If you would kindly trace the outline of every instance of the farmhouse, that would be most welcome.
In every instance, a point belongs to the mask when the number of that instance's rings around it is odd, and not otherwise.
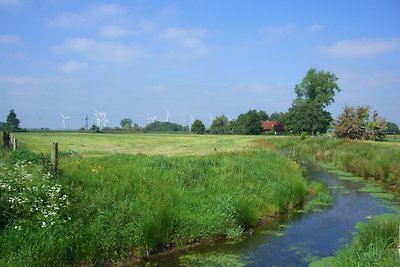
[[[284,124],[280,121],[273,120],[271,121],[267,120],[265,121],[261,121],[260,123],[262,128],[264,132],[274,130],[276,132],[283,132],[284,130]]]

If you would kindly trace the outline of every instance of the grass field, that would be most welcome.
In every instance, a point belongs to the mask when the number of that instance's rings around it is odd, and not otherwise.
[[[234,152],[260,149],[258,145],[255,141],[261,137],[259,136],[216,135],[171,134],[157,134],[105,133],[46,132],[45,134],[41,132],[27,132],[25,133],[15,133],[18,140],[32,151],[44,153],[50,153],[51,146],[52,142],[59,142],[59,148],[61,152],[70,152],[88,156],[95,155],[105,155],[111,153],[141,154],[154,155],[176,156],[193,155],[205,155],[214,154],[222,152]]]
[[[89,134],[67,133],[17,133],[22,147],[28,147],[34,151],[46,153],[53,141],[59,141],[62,154],[59,176],[54,180],[38,165],[19,163],[12,165],[4,159],[0,159],[0,207],[4,212],[0,213],[0,266],[39,266],[102,265],[126,258],[141,256],[174,246],[182,247],[197,240],[223,235],[229,238],[238,238],[246,228],[254,226],[259,219],[292,209],[303,202],[308,186],[299,166],[278,153],[267,149],[258,140],[268,138],[261,136],[171,135],[163,134]],[[9,154],[10,160],[15,152],[19,158],[31,157],[31,152],[21,149]]]

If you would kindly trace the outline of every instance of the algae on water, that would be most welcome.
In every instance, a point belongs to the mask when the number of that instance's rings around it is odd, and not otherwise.
[[[199,266],[203,267],[224,266],[240,267],[245,266],[245,264],[239,255],[219,253],[206,253],[204,254],[198,253],[195,254],[181,255],[179,266]]]

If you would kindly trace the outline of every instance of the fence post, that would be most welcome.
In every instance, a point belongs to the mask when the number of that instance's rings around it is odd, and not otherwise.
[[[9,138],[9,143],[8,148],[11,149],[13,148],[13,139],[14,137],[12,133],[10,134],[9,135],[8,140]]]
[[[58,142],[56,142],[52,144],[51,158],[51,162],[53,169],[54,176],[55,175],[57,175],[58,169]]]
[[[10,142],[10,140],[9,133],[5,131],[2,132],[3,142],[3,148],[9,148]]]
[[[13,137],[13,151],[15,151],[17,149],[18,145],[18,141],[16,137]]]

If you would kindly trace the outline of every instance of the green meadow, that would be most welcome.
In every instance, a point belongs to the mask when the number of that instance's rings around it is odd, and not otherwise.
[[[1,158],[0,178],[1,188],[0,204],[3,211],[0,220],[0,266],[53,266],[117,264],[126,260],[137,259],[171,248],[184,248],[187,244],[219,236],[235,239],[241,236],[243,232],[257,224],[260,219],[290,210],[302,204],[307,192],[308,185],[299,166],[278,153],[262,147],[257,140],[264,137],[221,136],[120,134],[30,133],[18,133],[22,149],[17,154],[19,159],[28,158],[32,163],[10,162]],[[60,171],[58,177],[51,177],[42,165],[42,158],[25,149],[46,153],[54,140],[60,142]],[[8,159],[17,158],[12,152]]]
[[[256,150],[260,148],[255,141],[261,137],[254,136],[218,135],[169,134],[117,133],[81,133],[59,132],[27,132],[25,133],[16,133],[17,138],[32,151],[42,153],[50,153],[51,144],[54,142],[59,142],[59,148],[61,152],[66,153],[78,154],[87,156],[100,155],[106,155],[112,153],[137,154],[174,156],[193,155],[205,155],[214,154],[222,152],[235,152],[247,150]]]

